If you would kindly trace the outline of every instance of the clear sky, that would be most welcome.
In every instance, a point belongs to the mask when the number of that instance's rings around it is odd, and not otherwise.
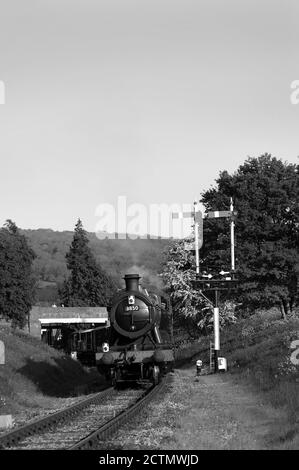
[[[96,207],[102,203],[116,203],[118,195],[127,196],[129,203],[189,203],[212,185],[221,170],[234,171],[249,156],[257,156],[266,152],[293,163],[298,162],[299,148],[299,106],[290,103],[291,82],[299,78],[299,0],[25,0],[2,0],[0,8],[0,79],[5,83],[6,103],[0,106],[0,147],[1,169],[0,200],[0,224],[10,217],[22,228],[52,228],[56,230],[72,229],[79,215],[86,229],[93,231],[97,222]]]

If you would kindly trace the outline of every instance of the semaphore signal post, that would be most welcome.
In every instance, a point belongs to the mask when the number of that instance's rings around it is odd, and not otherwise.
[[[234,219],[237,213],[234,210],[232,198],[231,198],[229,211],[216,211],[206,213],[206,219],[217,218],[230,218],[230,229],[231,261],[231,267],[230,271],[222,271],[216,275],[201,275],[199,269],[196,272],[196,280],[193,281],[193,286],[199,289],[201,293],[208,292],[214,293],[213,314],[214,312],[214,369],[215,373],[219,371],[218,363],[218,359],[220,355],[220,337],[219,314],[219,302],[220,292],[229,290],[235,287],[236,283],[235,274],[235,255],[234,248],[235,244],[234,239]]]
[[[230,210],[222,211],[211,211],[206,214],[206,219],[219,218],[226,218],[230,219],[230,235],[231,257],[231,266],[230,271],[222,271],[216,275],[210,275],[201,274],[200,269],[200,263],[199,250],[203,243],[203,219],[201,211],[198,209],[197,200],[194,203],[192,212],[173,213],[171,218],[193,218],[194,222],[194,244],[186,244],[185,250],[195,250],[196,268],[196,279],[192,283],[194,287],[199,289],[203,296],[210,301],[204,294],[204,292],[210,292],[214,293],[213,313],[214,313],[214,369],[215,373],[219,371],[218,364],[218,360],[220,353],[220,337],[219,314],[219,299],[221,291],[228,291],[235,287],[237,281],[235,278],[235,253],[234,249],[235,245],[234,236],[234,220],[237,213],[234,209],[232,197],[230,200]]]

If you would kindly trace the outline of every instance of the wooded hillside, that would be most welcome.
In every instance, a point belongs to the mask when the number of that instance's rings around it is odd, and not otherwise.
[[[162,271],[163,253],[170,243],[169,240],[157,239],[139,239],[133,240],[111,239],[99,240],[94,233],[88,233],[89,245],[97,261],[100,265],[114,280],[119,287],[123,286],[122,278],[125,273],[130,272],[138,272],[143,278],[144,283],[151,287],[158,286],[160,282],[157,274]],[[68,274],[67,269],[65,255],[69,248],[73,238],[73,231],[67,231],[59,232],[48,229],[40,229],[36,230],[23,230],[21,231],[26,237],[29,243],[36,255],[33,266],[34,274],[37,286],[37,301],[44,303],[55,302],[57,298],[57,286],[61,285]]]

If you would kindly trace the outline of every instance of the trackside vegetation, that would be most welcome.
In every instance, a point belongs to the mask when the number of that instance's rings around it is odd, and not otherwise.
[[[228,358],[229,370],[236,379],[246,383],[264,396],[265,401],[278,408],[284,409],[287,417],[286,422],[274,432],[272,437],[273,445],[284,444],[286,448],[298,448],[299,442],[299,350],[292,349],[292,344],[299,339],[299,313],[298,309],[287,321],[281,319],[279,310],[272,309],[268,311],[260,311],[248,318],[244,319],[224,330],[221,336],[221,353]]]
[[[0,325],[0,339],[5,345],[5,365],[0,365],[0,414],[8,414],[19,415],[26,411],[31,416],[37,415],[45,409],[55,410],[59,404],[63,405],[65,397],[77,396],[88,384],[95,386],[100,383],[99,373],[88,370],[72,359],[19,329],[12,330],[9,326]]]

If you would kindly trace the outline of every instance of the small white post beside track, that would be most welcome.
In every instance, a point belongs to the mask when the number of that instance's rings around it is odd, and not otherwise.
[[[0,415],[0,429],[5,429],[11,427],[13,423],[12,420],[12,416],[10,415]],[[5,365],[5,346],[3,341],[0,341],[0,365]]]

